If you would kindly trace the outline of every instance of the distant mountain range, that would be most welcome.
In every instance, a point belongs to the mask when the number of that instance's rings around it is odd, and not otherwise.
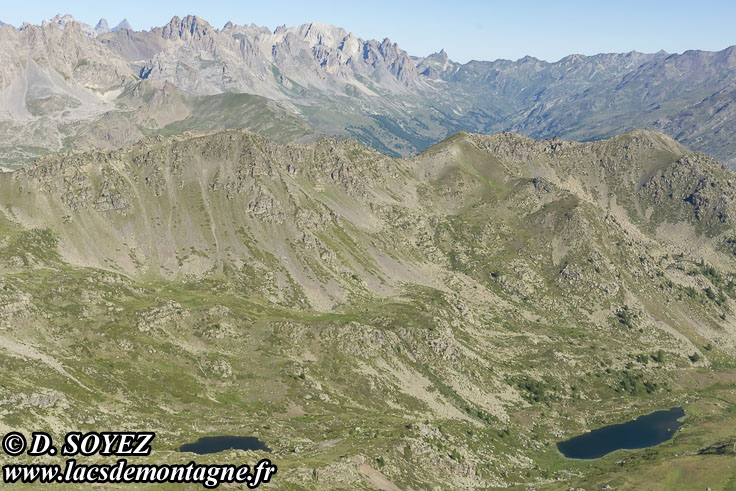
[[[128,23],[127,19],[122,20],[117,26],[111,29],[109,27],[106,19],[101,18],[94,27],[84,23],[76,21],[71,15],[68,14],[64,15],[58,14],[54,17],[43,21],[42,26],[54,24],[62,28],[63,28],[69,23],[76,22],[84,33],[92,37],[111,32],[115,32],[122,29],[132,30],[132,26]]]
[[[444,51],[423,58],[411,56],[389,40],[363,40],[341,28],[317,23],[271,29],[228,23],[218,30],[197,16],[174,17],[166,26],[134,32],[126,20],[111,30],[104,18],[94,27],[74,21],[73,17],[59,15],[36,26],[25,24],[18,29],[8,25],[0,26],[0,164],[15,168],[48,152],[118,146],[132,143],[148,135],[186,130],[248,128],[285,141],[309,139],[321,134],[351,136],[387,154],[406,156],[417,152],[459,130],[487,133],[509,130],[538,138],[558,136],[582,141],[599,139],[636,128],[657,129],[696,150],[711,154],[729,165],[736,165],[736,138],[729,122],[736,111],[736,52],[734,46],[719,52],[689,51],[682,53],[571,55],[551,64],[528,56],[519,60],[453,62]]]

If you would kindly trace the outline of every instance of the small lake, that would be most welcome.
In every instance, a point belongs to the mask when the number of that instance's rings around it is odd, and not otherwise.
[[[210,437],[202,437],[195,442],[182,445],[178,450],[182,452],[190,452],[198,454],[210,454],[232,449],[260,451],[270,452],[271,450],[261,441],[255,437],[221,436],[214,436]]]
[[[678,407],[667,410],[656,411],[650,414],[642,416],[626,423],[607,426],[597,429],[557,444],[558,449],[566,458],[579,459],[595,459],[620,449],[639,449],[654,446],[672,438],[677,430],[683,423],[677,420],[684,417],[685,413],[682,407]]]

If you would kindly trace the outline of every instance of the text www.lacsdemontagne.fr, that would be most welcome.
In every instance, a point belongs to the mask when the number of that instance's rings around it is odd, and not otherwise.
[[[248,465],[202,465],[194,463],[169,465],[165,464],[128,464],[127,459],[120,459],[114,464],[80,464],[74,459],[68,459],[64,467],[54,464],[20,464],[3,466],[3,479],[6,484],[17,483],[37,483],[41,484],[54,483],[87,483],[91,484],[114,483],[197,483],[211,489],[225,483],[247,484],[249,488],[255,488],[264,482],[268,482],[277,469],[268,459],[263,459],[251,469]]]

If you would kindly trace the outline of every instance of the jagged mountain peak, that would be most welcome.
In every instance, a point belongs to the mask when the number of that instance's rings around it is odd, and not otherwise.
[[[116,27],[112,28],[112,32],[115,32],[121,30],[133,30],[132,26],[129,23],[127,19],[123,19]]]
[[[62,15],[60,13],[51,18],[43,20],[41,24],[42,27],[45,27],[46,25],[53,24],[60,25],[58,26],[63,27],[68,23],[76,21],[74,17],[70,14],[66,14]]]
[[[444,49],[442,49],[438,52],[432,53],[420,61],[417,67],[419,74],[430,79],[437,79],[443,76],[449,76],[456,71],[460,65],[452,61]]]
[[[329,24],[318,22],[312,22],[298,26],[298,29],[306,32],[304,33],[332,34],[338,36],[344,36],[348,34],[344,28],[336,26]]]
[[[580,63],[586,58],[585,55],[579,54],[575,53],[577,54],[571,54],[567,56],[564,57],[557,62],[563,64],[567,64]]]
[[[105,18],[101,18],[98,22],[95,27],[95,32],[99,34],[109,32],[110,30],[107,20]]]
[[[195,15],[188,15],[183,18],[175,16],[163,28],[161,34],[162,38],[173,40],[178,39],[184,41],[188,41],[194,39],[201,39],[207,36],[214,30],[208,22]]]
[[[116,27],[110,28],[108,23],[106,19],[102,18],[97,24],[94,29],[96,35],[107,34],[105,33],[116,32],[122,30],[132,30],[132,26],[128,23],[127,19],[123,19]]]
[[[535,64],[540,63],[544,63],[543,61],[538,59],[538,58],[528,55],[525,56],[517,60],[517,63],[523,63],[521,64],[531,63]]]
[[[64,29],[68,26],[77,25],[83,33],[93,38],[96,34],[95,29],[91,26],[75,19],[72,15],[67,13],[66,15],[58,14],[49,19],[43,20],[40,26],[46,28],[50,26],[55,26]]]
[[[405,52],[387,38],[381,42],[374,40],[363,40],[340,27],[316,22],[289,27],[279,27],[272,32],[266,28],[255,26],[242,26],[229,23],[221,30],[214,29],[205,21],[195,16],[188,16],[183,18],[175,17],[165,26],[145,35],[161,46],[157,53],[141,70],[141,77],[167,79],[196,94],[212,94],[224,91],[252,93],[272,98],[295,97],[298,90],[301,98],[305,89],[296,89],[295,85],[344,94],[346,90],[355,95],[371,95],[400,92],[419,83],[415,64]],[[176,62],[192,67],[186,74],[177,69]],[[200,60],[201,70],[191,65],[194,59]],[[274,77],[273,67],[278,68],[279,74]],[[127,46],[128,41],[118,40],[121,45]],[[176,48],[172,50],[171,41],[176,42]]]
[[[203,28],[211,28],[211,25],[207,21],[196,15],[189,14],[181,18],[178,16],[173,16],[171,20],[164,27],[164,29],[177,27],[186,30],[192,30],[200,27]]]
[[[317,46],[324,46],[332,48],[337,48],[340,43],[347,37],[352,35],[343,28],[327,24],[317,22],[313,22],[290,27],[281,27],[276,29],[274,33],[278,39],[284,39],[290,35],[294,35],[312,45]]]
[[[449,61],[449,57],[447,53],[443,47],[439,52],[436,52],[431,54],[427,56],[427,59],[433,59],[445,62]]]
[[[110,28],[108,22],[105,18],[101,18],[94,27],[77,20],[70,14],[58,14],[50,19],[42,20],[41,27],[55,26],[64,29],[69,25],[75,24],[78,25],[82,32],[91,37],[94,37],[123,29],[132,29],[128,21],[124,19],[115,28]],[[24,23],[23,28],[27,28],[31,24]]]

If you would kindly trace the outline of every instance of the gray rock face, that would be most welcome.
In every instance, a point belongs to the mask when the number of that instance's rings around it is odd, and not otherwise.
[[[434,53],[421,60],[418,64],[418,70],[422,76],[432,79],[438,79],[454,75],[461,65],[450,60],[444,49],[437,53]]]
[[[98,22],[94,29],[95,33],[95,35],[103,34],[111,31],[110,30],[110,29],[106,20],[107,19],[101,18]]]
[[[52,18],[42,21],[41,27],[44,27],[53,24],[63,29],[70,23],[74,23],[78,24],[83,32],[90,37],[95,37],[100,35],[125,29],[132,29],[126,18],[122,21],[115,28],[110,28],[106,19],[102,17],[94,27],[78,21],[72,16],[69,14],[62,15],[58,14]],[[0,25],[4,25],[1,21]]]
[[[123,19],[116,27],[112,28],[112,32],[116,32],[122,30],[133,30],[132,26],[129,23],[127,19]]]
[[[96,35],[96,28],[92,28],[90,25],[76,21],[72,15],[68,14],[62,15],[58,14],[51,19],[43,20],[41,26],[46,27],[51,25],[55,25],[63,29],[69,24],[74,23],[78,24],[80,29],[88,36],[93,37]],[[101,19],[102,22],[105,19]]]
[[[0,127],[3,164],[11,166],[16,159],[22,160],[29,157],[28,148],[57,150],[59,143],[74,124],[113,109],[114,105],[111,101],[121,88],[135,79],[127,62],[107,49],[84,31],[81,25],[63,17],[53,22],[46,22],[43,27],[26,25],[19,30],[7,25],[0,27],[0,91]],[[40,150],[31,150],[31,154]]]
[[[365,41],[337,27],[315,23],[288,28],[281,27],[272,32],[260,27],[228,24],[221,30],[215,29],[205,21],[195,16],[175,17],[166,26],[151,31],[161,49],[141,69],[141,77],[169,81],[184,89],[197,94],[209,94],[228,91],[253,93],[278,99],[295,98],[288,90],[295,83],[302,87],[343,94],[347,87],[355,87],[360,93],[371,94],[377,88],[394,94],[423,85],[417,76],[416,67],[407,54],[386,38],[383,42]],[[280,74],[274,77],[274,67]]]

